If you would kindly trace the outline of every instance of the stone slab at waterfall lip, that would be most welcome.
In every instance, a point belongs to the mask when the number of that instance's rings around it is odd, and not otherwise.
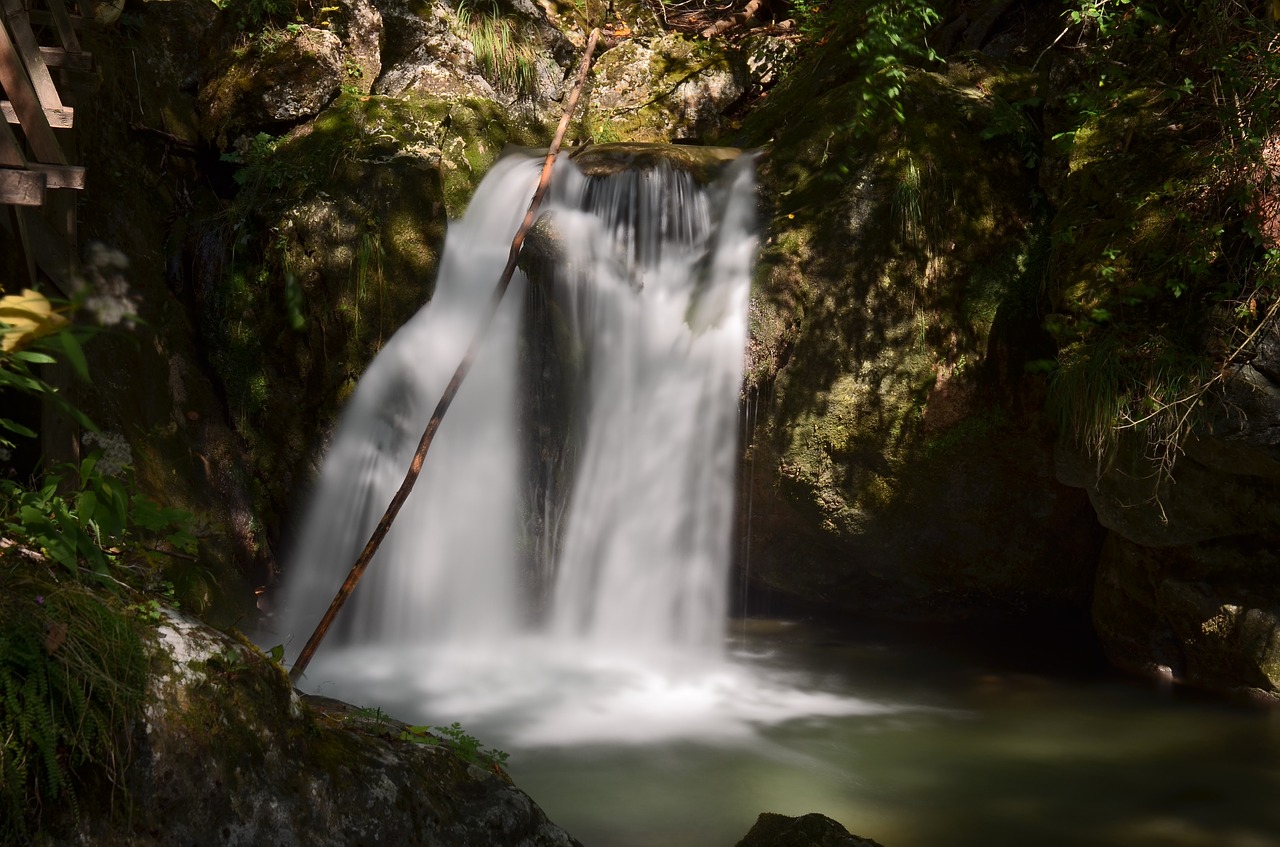
[[[672,168],[692,174],[697,182],[704,185],[715,179],[724,167],[742,155],[743,151],[737,148],[653,143],[620,142],[618,143],[592,144],[575,149],[570,156],[582,172],[589,176],[607,176],[629,170],[650,168],[661,162],[667,162]]]

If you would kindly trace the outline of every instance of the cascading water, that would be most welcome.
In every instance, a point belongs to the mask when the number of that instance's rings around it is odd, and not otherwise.
[[[753,157],[740,156],[708,187],[660,159],[640,169],[590,177],[561,154],[539,226],[526,250],[529,275],[517,273],[469,375],[441,426],[411,496],[305,678],[311,688],[367,705],[371,697],[409,717],[460,719],[498,733],[508,743],[534,745],[581,738],[664,737],[701,722],[699,733],[730,732],[792,711],[779,700],[750,700],[723,658],[737,450],[737,424],[751,264],[756,247]],[[400,482],[428,417],[481,319],[538,177],[541,158],[514,154],[500,161],[478,190],[464,218],[451,227],[433,300],[393,337],[365,374],[335,436],[288,577],[277,634],[296,652],[316,623]],[[804,712],[846,712],[850,704],[808,696]],[[740,712],[736,723],[715,716],[728,703]]]

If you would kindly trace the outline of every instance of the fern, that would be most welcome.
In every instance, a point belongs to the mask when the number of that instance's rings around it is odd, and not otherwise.
[[[147,661],[133,623],[111,604],[116,598],[101,598],[81,585],[57,583],[27,571],[34,566],[24,561],[20,568],[0,563],[0,748],[0,843],[22,842],[40,825],[39,816],[49,812],[79,816],[80,808],[77,786],[100,775],[113,784],[127,758],[126,732],[141,708]]]

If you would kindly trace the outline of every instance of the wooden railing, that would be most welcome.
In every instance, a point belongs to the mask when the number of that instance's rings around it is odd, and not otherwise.
[[[85,186],[85,169],[71,162],[67,151],[75,149],[71,134],[76,122],[73,106],[64,102],[51,71],[83,71],[92,68],[92,57],[82,50],[75,28],[84,19],[70,13],[64,0],[0,0],[4,23],[0,28],[0,119],[0,204],[6,208],[0,219],[15,245],[29,284],[33,284],[41,273],[65,295],[73,289],[78,251],[75,193]],[[45,40],[56,40],[56,44],[40,44],[36,29]],[[81,0],[81,8],[91,11],[86,0]]]

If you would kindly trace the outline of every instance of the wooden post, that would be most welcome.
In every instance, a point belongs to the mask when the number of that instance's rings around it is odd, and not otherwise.
[[[360,580],[419,476],[427,452],[441,421],[469,370],[481,343],[511,280],[525,238],[536,218],[536,214],[549,186],[551,170],[579,98],[599,36],[599,30],[594,28],[589,37],[575,83],[548,151],[536,189],[524,219],[511,244],[508,259],[493,295],[487,312],[476,332],[465,355],[443,393],[422,436],[405,478],[348,575],[291,669],[290,678],[295,682],[301,677],[336,616]]]

